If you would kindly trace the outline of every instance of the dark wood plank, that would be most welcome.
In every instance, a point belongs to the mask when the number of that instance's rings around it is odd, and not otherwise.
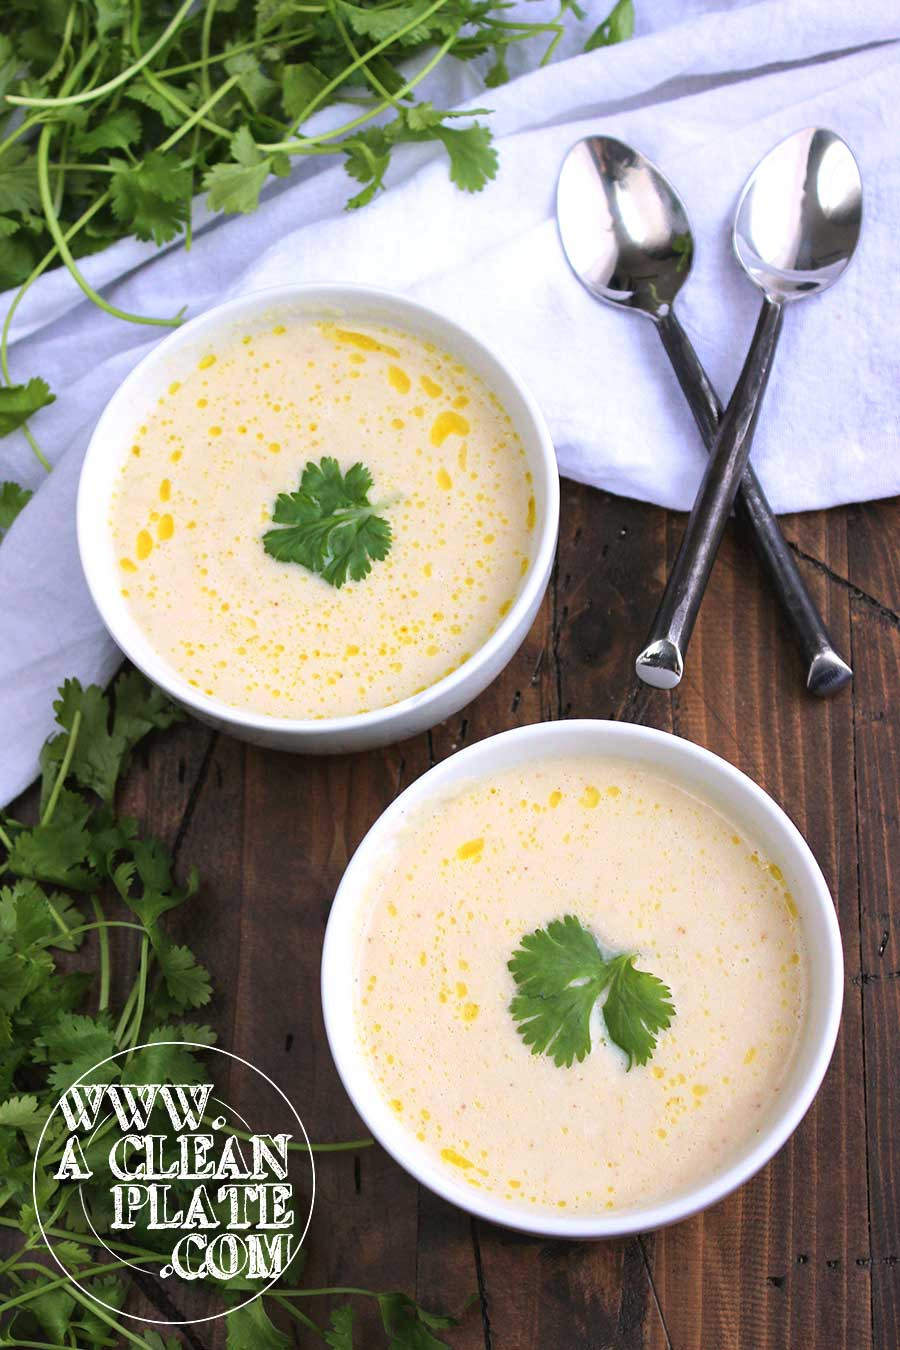
[[[897,901],[900,866],[900,814],[898,810],[898,766],[900,762],[900,710],[895,693],[900,662],[900,621],[869,601],[871,595],[896,607],[900,597],[900,573],[897,544],[900,539],[900,504],[896,501],[856,508],[850,533],[849,579],[867,595],[851,595],[853,655],[857,691],[854,720],[860,900],[860,966],[856,979],[862,1003],[865,1038],[865,1081],[869,1153],[868,1179],[871,1214],[870,1274],[873,1299],[873,1336],[876,1347],[900,1344],[900,1080],[897,1057],[897,1031],[900,1024],[900,911]]]
[[[847,826],[855,814],[851,701],[848,692],[828,703],[809,699],[802,687],[801,668],[753,556],[734,532],[728,532],[693,640],[685,679],[673,697],[674,730],[730,759],[769,791],[787,809],[809,840],[835,896],[844,937],[847,984],[842,1028],[835,1056],[817,1101],[789,1144],[755,1179],[719,1206],[652,1239],[650,1261],[666,1324],[677,1349],[715,1345],[761,1350],[812,1344],[858,1350],[871,1344],[870,1282],[864,1263],[868,1250],[865,1129],[862,1084],[862,1025],[859,992],[853,977],[858,969],[859,937],[855,841]],[[842,519],[820,516],[803,521],[804,545],[838,572],[846,569],[846,539]],[[849,652],[849,594],[829,582],[822,571],[811,567],[807,576],[840,645]],[[679,523],[671,522],[673,546]]]
[[[542,671],[542,683],[550,676],[543,712],[552,716],[621,716],[630,703],[648,717],[666,722],[667,712],[635,690],[633,667],[635,634],[649,622],[664,572],[665,524],[662,513],[570,483],[564,483],[560,548],[552,592],[549,671]],[[555,1243],[515,1236],[487,1224],[477,1225],[489,1350],[615,1346],[626,1350],[646,1344],[665,1345],[665,1337],[640,1243]]]
[[[548,717],[617,717],[674,730],[726,756],[779,799],[809,838],[835,894],[844,939],[847,981],[842,1035],[822,1092],[792,1141],[758,1177],[712,1211],[664,1232],[622,1243],[567,1244],[528,1239],[475,1221],[419,1188],[378,1148],[319,1158],[318,1199],[302,1281],[312,1287],[340,1284],[413,1292],[427,1306],[455,1311],[476,1295],[450,1339],[456,1350],[703,1350],[886,1349],[900,1343],[900,1082],[895,1064],[900,1014],[900,928],[895,901],[900,841],[897,801],[900,725],[894,694],[900,649],[900,505],[887,502],[786,519],[784,527],[837,638],[857,670],[852,692],[823,705],[803,693],[800,664],[750,551],[730,530],[694,635],[686,678],[674,697],[647,690],[633,679],[633,659],[654,610],[683,522],[659,510],[565,483],[558,565],[541,616],[509,668],[479,700],[430,734],[382,752],[325,760],[259,751],[190,723],[156,739],[135,765],[122,806],[202,871],[202,891],[178,919],[178,933],[201,953],[220,992],[208,1012],[224,1046],[269,1072],[295,1102],[313,1138],[328,1142],[364,1133],[335,1075],[322,1028],[317,979],[322,938],[333,891],[358,840],[397,792],[439,759],[495,731]],[[123,984],[135,955],[130,934],[118,934],[114,945]],[[372,1307],[361,1313],[360,1345],[379,1345]],[[198,1342],[209,1350],[225,1346],[222,1326],[203,1329]],[[324,1319],[329,1304],[320,1300],[309,1309]]]

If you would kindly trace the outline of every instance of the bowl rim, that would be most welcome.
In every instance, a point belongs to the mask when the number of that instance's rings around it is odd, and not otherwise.
[[[466,747],[429,769],[394,799],[368,830],[347,865],[332,904],[325,935],[321,967],[321,997],[326,1034],[337,1072],[358,1114],[387,1153],[418,1182],[466,1212],[515,1231],[552,1238],[600,1240],[625,1237],[677,1223],[717,1203],[754,1176],[781,1149],[808,1111],[829,1066],[839,1029],[843,998],[844,964],[840,929],[831,893],[809,845],[783,808],[746,774],[715,753],[671,733],[630,723],[597,718],[534,723],[500,732]],[[818,1036],[808,1065],[782,1108],[771,1110],[756,1142],[739,1157],[696,1186],[688,1186],[672,1198],[645,1202],[609,1214],[559,1216],[542,1211],[530,1212],[466,1186],[420,1153],[405,1127],[386,1113],[373,1122],[368,1111],[369,1102],[381,1102],[377,1088],[367,1075],[351,1038],[340,1027],[355,1028],[352,1015],[338,1023],[337,1002],[346,1003],[346,973],[354,964],[340,944],[338,926],[348,907],[357,902],[373,854],[411,806],[438,799],[444,779],[457,776],[464,761],[480,757],[494,758],[486,748],[530,739],[544,744],[543,755],[552,754],[555,740],[565,754],[565,740],[574,749],[596,735],[625,743],[625,749],[597,749],[597,755],[628,757],[627,744],[666,745],[684,765],[705,766],[749,801],[755,801],[781,836],[802,879],[813,917],[804,914],[804,922],[822,934],[825,956],[811,969],[810,988],[819,985],[824,996]],[[678,766],[668,762],[659,767],[678,782]],[[473,773],[473,782],[493,770],[486,765]]]
[[[348,734],[361,737],[381,730],[432,703],[452,698],[457,689],[472,680],[508,648],[507,660],[525,635],[520,631],[532,606],[539,606],[555,554],[558,531],[560,490],[555,448],[542,411],[521,376],[489,342],[436,307],[393,290],[354,283],[310,282],[261,287],[227,298],[177,328],[144,355],[110,396],[91,434],[79,475],[76,505],[76,531],[79,556],[89,592],[103,624],[125,656],[170,695],[197,714],[252,733],[275,733],[318,740]],[[172,350],[246,312],[303,303],[352,307],[354,303],[396,311],[418,324],[418,333],[451,343],[458,340],[508,380],[521,402],[538,454],[531,468],[543,505],[538,537],[527,573],[511,607],[490,636],[461,665],[426,688],[395,703],[361,713],[319,718],[281,717],[243,709],[191,688],[147,640],[146,649],[136,653],[109,602],[117,581],[101,555],[106,529],[98,530],[100,513],[96,497],[98,482],[107,487],[122,458],[117,453],[122,436],[106,437],[123,401],[138,392],[153,370]],[[474,373],[491,385],[481,366],[471,362]]]

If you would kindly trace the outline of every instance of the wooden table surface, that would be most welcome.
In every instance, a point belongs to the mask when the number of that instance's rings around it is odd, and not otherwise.
[[[335,1074],[323,1031],[318,986],[321,945],[330,903],[344,866],[367,828],[398,792],[435,762],[489,733],[539,720],[579,716],[622,719],[665,728],[715,751],[748,773],[785,807],[806,835],[833,890],[843,935],[846,970],[843,1022],[834,1058],[815,1104],[789,1143],[757,1177],[715,1208],[674,1228],[621,1242],[580,1244],[525,1238],[471,1219],[419,1187],[377,1147],[321,1159],[305,1281],[409,1291],[428,1307],[458,1311],[475,1295],[449,1339],[460,1350],[559,1350],[597,1348],[894,1350],[900,1341],[900,900],[891,887],[900,863],[897,780],[900,775],[900,505],[888,501],[785,519],[784,528],[842,652],[856,671],[852,689],[825,703],[803,692],[801,664],[746,541],[728,533],[692,644],[687,674],[674,694],[646,690],[632,676],[632,660],[656,604],[683,522],[665,511],[565,483],[558,564],[535,627],[508,669],[473,705],[428,735],[381,752],[316,760],[257,750],[191,722],[157,739],[131,775],[125,807],[201,869],[203,888],[180,929],[210,967],[220,995],[208,1013],[221,1030],[220,1044],[268,1072],[294,1101],[314,1140],[349,1139],[364,1133]],[[218,1350],[221,1332],[197,1327],[197,1345]],[[362,1308],[362,1347],[382,1344]]]

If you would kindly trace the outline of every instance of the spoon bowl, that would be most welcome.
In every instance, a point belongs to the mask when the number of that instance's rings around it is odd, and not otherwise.
[[[774,301],[789,302],[830,287],[841,275],[851,259],[860,234],[862,215],[862,188],[860,172],[851,150],[839,135],[823,128],[807,128],[788,137],[773,149],[756,168],[740,196],[733,229],[733,247],[738,260],[745,272]]]
[[[574,272],[596,298],[655,317],[667,312],[690,273],[693,243],[686,211],[678,195],[657,167],[636,150],[613,137],[592,136],[579,141],[566,155],[557,186],[557,213],[563,249]]]

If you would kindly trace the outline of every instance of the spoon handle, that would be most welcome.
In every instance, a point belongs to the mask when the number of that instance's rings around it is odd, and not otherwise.
[[[852,679],[852,670],[836,650],[824,621],[806,585],[752,466],[747,464],[735,504],[735,514],[752,535],[756,550],[795,634],[805,664],[807,689],[813,694],[824,697],[835,693]],[[723,414],[722,406],[709,379],[672,307],[656,321],[658,332],[695,419],[707,450],[712,450]]]
[[[782,323],[782,304],[765,298],[749,352],[723,419],[645,648],[635,660],[636,673],[645,682],[659,688],[673,688],[682,680],[685,653],[718,548],[749,456],[754,431]]]

